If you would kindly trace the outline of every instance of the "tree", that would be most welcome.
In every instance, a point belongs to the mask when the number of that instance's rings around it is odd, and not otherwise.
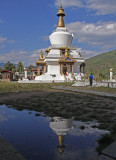
[[[1,66],[0,69],[1,72],[3,70]]]
[[[28,71],[32,72],[31,71],[33,67],[34,69],[36,66],[30,64],[28,67]]]
[[[9,69],[7,70],[14,71],[16,69],[15,65],[11,64],[9,60],[4,66],[4,69]]]
[[[20,61],[19,60],[17,67],[17,72],[22,72],[23,70],[23,63]]]

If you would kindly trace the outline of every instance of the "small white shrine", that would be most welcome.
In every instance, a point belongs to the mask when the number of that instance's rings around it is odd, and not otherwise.
[[[61,4],[57,14],[57,15],[59,18],[57,26],[56,31],[53,32],[49,37],[51,45],[45,52],[46,52],[46,56],[43,56],[43,52],[41,51],[39,59],[36,62],[37,68],[37,74],[35,78],[35,80],[37,80],[43,82],[63,82],[77,80],[81,80],[81,78],[84,74],[85,62],[84,64],[85,59],[81,55],[77,48],[72,48],[72,45],[73,35],[68,32],[65,26],[63,18],[65,16],[64,9],[62,9],[62,5]]]

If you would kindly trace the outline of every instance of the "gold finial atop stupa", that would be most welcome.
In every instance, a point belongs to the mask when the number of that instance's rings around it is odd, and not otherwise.
[[[41,50],[39,59],[43,59],[43,54],[42,50]]]
[[[64,9],[62,9],[62,5],[60,5],[60,9],[59,7],[57,15],[59,18],[58,22],[57,27],[65,27],[64,21],[63,18],[65,16]]]

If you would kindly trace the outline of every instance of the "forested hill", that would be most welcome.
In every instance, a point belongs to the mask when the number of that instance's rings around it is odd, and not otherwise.
[[[116,50],[114,50],[109,52],[103,53],[101,54],[88,59],[85,61],[86,63],[85,73],[88,74],[93,73],[95,76],[95,74],[98,75],[102,74],[103,75],[109,75],[109,70],[110,68],[114,68],[114,73],[116,76]]]

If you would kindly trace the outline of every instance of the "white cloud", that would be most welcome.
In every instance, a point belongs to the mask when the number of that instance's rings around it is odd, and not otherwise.
[[[10,44],[14,44],[15,42],[15,40],[8,40],[7,43]]]
[[[82,50],[82,52],[81,52],[84,56],[86,59],[97,55],[102,53],[100,52],[99,52],[92,50]]]
[[[73,6],[82,7],[83,6],[80,0],[56,0],[55,4],[56,6],[60,6],[61,3],[63,6],[64,7],[68,7]]]
[[[96,24],[92,23],[78,22],[73,22],[75,23],[71,23],[67,25],[68,30],[72,33],[74,34],[75,40],[76,38],[78,42],[91,45],[91,47],[99,47],[99,49],[109,49],[115,47],[116,47],[116,22],[99,22]]]
[[[1,18],[0,21],[1,24],[3,22]]]
[[[116,14],[116,0],[88,0],[86,6],[84,6],[88,8],[96,11],[96,14],[100,15],[111,14]]]
[[[0,49],[4,48],[9,44],[14,44],[15,42],[15,40],[8,40],[7,37],[4,37],[0,36]]]
[[[111,14],[116,14],[116,0],[82,0],[84,1],[78,0],[56,0],[55,3],[56,6],[60,6],[58,5],[62,4],[64,8],[65,7],[75,7],[73,6],[78,7],[84,7],[90,10],[92,10],[96,12],[96,14],[100,15]]]
[[[36,60],[39,58],[40,53],[41,49],[37,49],[39,50],[35,50],[31,52],[26,51],[22,50],[16,51],[18,50],[14,50],[8,53],[0,54],[0,62],[5,62],[9,61],[16,64],[17,63],[20,61],[22,61],[25,66],[31,65],[29,64],[35,65]],[[42,49],[44,53],[45,50],[46,49]]]
[[[0,44],[7,40],[6,36],[5,38],[3,38],[5,37],[0,37]]]
[[[48,36],[44,36],[41,38],[45,41],[49,41],[49,36],[47,35]]]
[[[7,38],[6,37],[4,38],[5,37],[0,37],[0,49],[5,48],[7,46],[3,43],[6,42]]]
[[[0,44],[0,49],[7,47],[5,46],[7,45],[2,44],[4,45]]]
[[[101,53],[102,52],[100,52],[93,50],[85,50],[81,48],[77,48],[78,52],[80,52],[82,56],[86,59],[92,57]],[[104,50],[104,52],[105,52],[105,51]]]

